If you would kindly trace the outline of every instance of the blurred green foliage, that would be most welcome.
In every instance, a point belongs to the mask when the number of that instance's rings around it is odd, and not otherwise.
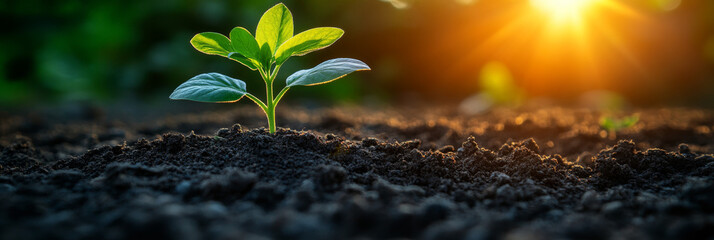
[[[294,31],[300,32],[314,26],[337,26],[348,32],[333,48],[325,50],[319,55],[292,60],[284,66],[277,79],[286,79],[287,73],[312,67],[327,59],[348,56],[363,60],[376,70],[309,90],[296,88],[289,97],[302,99],[320,97],[326,100],[347,102],[365,99],[412,99],[460,101],[477,92],[510,92],[514,89],[532,97],[547,97],[570,101],[592,89],[604,89],[620,93],[634,104],[680,103],[702,106],[713,106],[714,66],[714,0],[668,0],[624,1],[647,20],[623,22],[622,29],[631,36],[637,50],[645,54],[619,59],[607,58],[607,62],[620,63],[635,59],[639,67],[619,66],[611,71],[615,77],[577,84],[575,70],[554,71],[549,75],[562,83],[552,86],[530,81],[529,67],[499,56],[513,50],[509,45],[477,52],[484,40],[497,33],[514,19],[497,17],[502,13],[528,0],[396,0],[283,0],[300,20]],[[190,46],[189,41],[195,33],[207,31],[222,32],[239,25],[253,31],[262,12],[280,1],[266,0],[118,0],[92,1],[68,0],[50,1],[35,0],[0,1],[0,20],[4,24],[0,42],[0,106],[77,100],[84,100],[92,102],[117,100],[167,102],[166,96],[176,85],[201,72],[221,72],[248,82],[248,91],[260,93],[262,80],[237,64],[203,55]],[[482,67],[493,61],[501,61],[509,67],[512,82],[504,85],[499,81],[475,87],[471,77],[478,75]],[[523,33],[515,37],[531,42],[533,36]],[[394,2],[406,3],[408,7],[397,9]],[[515,94],[498,93],[496,98],[511,97]],[[513,59],[528,58],[517,51]]]
[[[484,94],[496,105],[516,106],[521,104],[525,99],[525,92],[517,86],[508,68],[503,64],[499,62],[490,62],[484,66],[480,73],[479,82],[480,88],[483,94]]]
[[[609,132],[615,132],[632,127],[639,121],[639,115],[635,114],[636,115],[626,116],[621,118],[617,118],[613,116],[605,116],[601,117],[599,121],[601,128]]]
[[[19,1],[3,1],[0,5],[0,18],[6,25],[0,44],[0,104],[14,104],[22,102],[43,102],[61,100],[110,100],[131,98],[147,100],[164,99],[171,87],[202,71],[225,72],[248,81],[255,80],[252,74],[233,63],[202,56],[190,46],[189,40],[196,32],[226,30],[238,24],[254,30],[261,12],[280,1],[251,0],[231,1],[215,1],[178,0],[156,1],[133,0],[83,1],[76,0],[56,1],[23,0]],[[322,7],[312,8],[319,1],[303,1],[296,10],[310,9],[310,15],[299,16],[307,20],[296,27],[296,31],[301,31],[318,20],[328,17],[326,11],[339,4],[326,4]],[[352,87],[353,82],[344,81],[332,87],[346,94],[326,93],[324,97],[357,98],[360,87]],[[295,68],[309,66],[322,59],[307,58],[295,64]]]

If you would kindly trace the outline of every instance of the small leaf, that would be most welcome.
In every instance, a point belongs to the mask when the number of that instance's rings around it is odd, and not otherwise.
[[[271,66],[271,63],[273,59],[273,53],[270,49],[269,45],[266,43],[267,44],[263,44],[260,50],[260,62],[261,62],[263,66]],[[267,71],[269,70],[267,69],[263,69]]]
[[[607,116],[602,116],[600,120],[600,125],[603,129],[608,131],[612,131],[616,130],[616,125],[615,121],[616,121],[613,117]]]
[[[197,50],[206,54],[223,56],[236,61],[253,70],[257,70],[257,65],[252,61],[245,57],[241,54],[235,51],[232,42],[228,38],[221,34],[212,32],[206,32],[195,35],[191,40],[191,43]]]
[[[249,59],[237,52],[230,52],[227,57],[230,59],[240,63],[245,66],[252,70],[257,70],[259,63],[258,61]]]
[[[303,32],[291,38],[279,47],[276,52],[276,63],[281,64],[291,56],[299,56],[328,47],[341,38],[344,33],[342,29],[330,27],[322,27],[320,28],[314,28]]]
[[[180,85],[170,96],[170,99],[177,100],[188,100],[200,102],[207,102],[220,103],[235,102],[241,99],[246,94],[247,94],[245,82],[217,73],[206,73],[194,77]]]
[[[293,19],[292,15],[288,8],[284,4],[280,3],[265,12],[259,21],[256,32],[256,39],[259,46],[262,46],[267,43],[270,48],[270,52],[274,53],[277,47],[292,37],[294,32]]]
[[[622,124],[623,128],[629,128],[635,125],[639,120],[639,116],[635,114],[635,115],[630,116],[623,119],[623,123]]]
[[[234,51],[238,53],[249,59],[258,60],[260,55],[260,50],[259,46],[257,42],[250,32],[244,28],[240,27],[235,27],[230,33],[230,40],[232,44]]]
[[[346,75],[355,71],[371,70],[368,65],[359,60],[347,58],[339,58],[326,61],[311,69],[300,70],[288,77],[286,81],[287,87],[300,86],[309,86],[327,83],[338,79]]]
[[[211,55],[217,55],[227,57],[228,53],[233,52],[233,47],[230,40],[222,34],[213,32],[206,32],[195,35],[190,41],[193,46],[199,51]]]

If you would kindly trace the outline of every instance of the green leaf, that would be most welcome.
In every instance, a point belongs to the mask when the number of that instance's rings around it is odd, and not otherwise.
[[[259,46],[257,42],[250,32],[244,28],[240,27],[235,27],[230,33],[230,40],[232,44],[234,51],[249,59],[259,60],[260,54],[260,50]]]
[[[291,56],[301,56],[311,52],[325,48],[331,45],[343,36],[344,32],[342,29],[331,27],[322,27],[320,28],[314,28],[303,32],[289,39],[278,48],[276,52],[276,63],[281,64]]]
[[[230,59],[240,63],[245,66],[252,70],[257,70],[257,69],[259,65],[258,61],[252,60],[245,57],[239,53],[237,52],[230,52],[227,57]]]
[[[622,120],[622,124],[623,128],[629,128],[635,125],[639,120],[639,116],[635,114],[636,115],[628,116],[630,117],[626,117]]]
[[[603,129],[610,131],[618,131],[632,127],[639,121],[639,115],[635,114],[630,116],[624,117],[620,119],[610,116],[603,116],[600,120],[600,124]]]
[[[245,57],[239,53],[235,52],[233,52],[228,54],[228,58],[229,58],[234,61],[238,62],[249,68],[254,71],[258,68],[259,64],[258,61],[252,60]]]
[[[273,59],[273,53],[268,45],[269,44],[263,44],[260,50],[260,61],[262,64],[262,65],[267,67],[271,66],[271,62]],[[268,71],[269,71],[268,67],[263,70]]]
[[[227,103],[239,101],[243,96],[247,94],[245,82],[217,73],[205,73],[194,77],[180,85],[170,96],[170,99],[177,100],[188,100],[200,102]]]
[[[359,60],[347,58],[339,58],[326,61],[313,68],[297,71],[286,79],[287,87],[300,86],[309,86],[327,83],[338,79],[348,74],[356,71],[371,70],[368,65]]]
[[[292,14],[284,4],[280,3],[265,12],[259,21],[256,32],[256,39],[259,46],[262,46],[267,43],[272,53],[274,53],[278,46],[279,46],[293,36],[294,27]]]
[[[197,50],[206,54],[223,56],[238,62],[251,69],[251,70],[255,70],[259,67],[254,62],[244,56],[239,52],[234,51],[233,43],[228,38],[223,35],[219,33],[210,32],[206,32],[195,35],[191,40],[191,43]]]
[[[230,40],[222,34],[213,32],[206,32],[195,35],[190,41],[194,48],[203,53],[211,55],[217,55],[227,57],[229,53],[234,52],[233,47]]]
[[[602,116],[600,120],[600,125],[603,129],[608,131],[612,131],[616,130],[616,125],[615,121],[616,121],[613,117],[607,116]]]

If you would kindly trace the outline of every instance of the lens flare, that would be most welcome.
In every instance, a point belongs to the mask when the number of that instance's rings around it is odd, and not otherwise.
[[[463,78],[463,72],[474,72],[486,62],[493,61],[501,62],[509,67],[518,86],[532,96],[555,94],[568,97],[578,92],[596,89],[606,89],[614,85],[630,84],[627,82],[616,82],[617,76],[630,75],[646,76],[644,56],[648,50],[647,39],[631,30],[650,22],[649,18],[629,1],[613,0],[519,0],[515,1],[479,1],[482,13],[475,16],[464,14],[460,23],[452,26],[445,26],[444,30],[424,41],[425,57],[418,60],[427,61],[443,57],[444,52],[458,52],[458,55],[448,56],[454,59],[445,72],[441,69],[434,69],[456,82]],[[568,91],[560,91],[559,86],[567,85]]]

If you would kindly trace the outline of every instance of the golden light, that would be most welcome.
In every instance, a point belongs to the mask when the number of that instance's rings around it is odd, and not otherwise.
[[[548,15],[555,21],[565,21],[577,19],[581,17],[581,15],[597,0],[530,0],[531,5],[544,13]]]
[[[636,88],[634,82],[622,81],[623,76],[658,80],[660,76],[649,74],[650,56],[658,54],[664,48],[654,48],[651,39],[653,30],[641,26],[652,26],[654,19],[643,10],[643,5],[637,5],[636,0],[631,1],[613,0],[479,0],[474,6],[476,13],[472,14],[467,12],[455,16],[457,24],[441,25],[436,33],[421,40],[418,47],[422,52],[414,58],[414,62],[427,62],[443,58],[447,52],[450,63],[423,67],[456,85],[468,83],[474,91],[484,87],[476,85],[481,68],[488,62],[500,62],[510,70],[515,84],[530,96],[556,96],[569,98],[592,89]],[[464,80],[464,74],[472,77]]]
[[[482,67],[484,62],[496,61],[502,63],[512,70],[514,81],[518,86],[533,95],[558,92],[558,86],[567,85],[567,89],[576,90],[561,94],[574,94],[578,91],[608,88],[613,83],[610,79],[621,74],[634,72],[643,73],[644,66],[638,54],[646,50],[646,39],[637,38],[632,33],[633,26],[647,21],[646,16],[625,1],[617,0],[515,0],[511,1],[493,0],[491,1],[478,1],[488,14],[473,16],[465,14],[462,23],[447,27],[433,39],[424,42],[423,49],[427,49],[425,60],[442,57],[444,52],[451,52],[458,47],[462,50],[449,67],[449,71],[440,71],[449,79],[463,79],[463,72],[472,72]],[[471,76],[477,76],[477,71]]]

